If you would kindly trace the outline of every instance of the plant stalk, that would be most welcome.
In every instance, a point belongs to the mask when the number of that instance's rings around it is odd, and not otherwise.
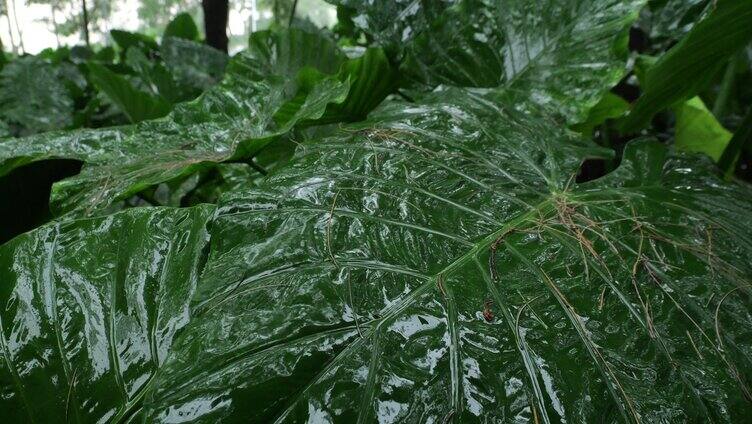
[[[724,151],[718,163],[718,165],[723,171],[726,176],[729,177],[733,174],[734,167],[741,151],[745,145],[752,145],[752,106],[748,111],[740,126],[735,133]]]
[[[25,48],[23,40],[23,31],[21,27],[18,22],[17,16],[17,12],[15,0],[11,0],[11,3],[14,17],[13,17],[17,33],[18,33],[19,37],[19,43],[22,55],[23,54],[25,53]]]
[[[3,0],[4,6],[4,10],[8,26],[8,31],[9,37],[11,44],[12,51],[14,54],[18,54],[18,48],[13,33],[8,2],[7,0]]]
[[[288,27],[292,27],[293,22],[296,11],[298,0],[294,0],[292,6],[290,14],[288,23]]]
[[[84,38],[84,40],[87,47],[90,47],[89,29],[88,28],[89,21],[86,0],[82,0],[82,14],[83,20],[82,24],[83,28],[82,27]]]
[[[56,7],[52,4],[50,4],[52,17],[52,21],[55,34],[57,48],[60,48],[61,46],[60,38],[59,33],[59,26],[57,22],[56,13]]]
[[[721,120],[725,115],[732,89],[734,86],[736,74],[736,69],[739,58],[739,54],[734,54],[730,60],[726,68],[720,87],[718,96],[713,106],[712,112],[716,119]]]

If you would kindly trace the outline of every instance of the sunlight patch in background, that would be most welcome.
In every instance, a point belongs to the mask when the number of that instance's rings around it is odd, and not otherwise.
[[[55,36],[53,13],[49,5],[37,4],[27,4],[20,0],[16,0],[15,8],[9,0],[9,16],[0,16],[0,37],[4,51],[10,52],[14,43],[19,46],[18,53],[35,54],[46,48],[83,44],[83,38],[80,31],[68,36]],[[268,5],[260,6],[256,0],[230,1],[231,8],[228,25],[228,35],[230,39],[230,54],[246,48],[248,35],[254,30],[262,30],[268,28],[273,22],[273,12]],[[140,0],[120,0],[111,2],[112,10],[101,31],[90,27],[90,39],[92,44],[101,45],[112,44],[107,32],[112,29],[161,34],[163,28],[144,28],[139,15]],[[308,19],[317,26],[331,28],[336,22],[336,8],[322,0],[299,0],[296,16],[301,19]],[[80,2],[66,5],[63,10],[58,10],[54,17],[58,25],[63,24],[71,13],[80,10]],[[199,27],[203,26],[199,2],[192,6]],[[169,9],[166,13],[173,16],[182,11]],[[290,17],[279,17],[286,24]]]

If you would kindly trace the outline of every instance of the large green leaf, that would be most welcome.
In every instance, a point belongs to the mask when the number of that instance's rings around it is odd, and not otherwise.
[[[747,382],[751,371],[749,280],[752,232],[747,225],[752,207],[749,187],[723,184],[704,161],[671,154],[655,142],[631,145],[620,168],[605,180],[579,186],[571,185],[580,160],[598,152],[560,132],[543,116],[519,114],[488,98],[453,89],[418,105],[391,105],[374,115],[371,121],[304,149],[290,165],[271,177],[264,187],[225,195],[213,224],[209,258],[193,301],[192,321],[181,334],[146,401],[147,419],[159,422],[186,420],[245,422],[496,422],[505,421],[572,422],[739,421],[749,407]]]
[[[193,41],[198,41],[200,37],[198,29],[193,19],[189,13],[180,13],[173,18],[166,27],[162,37],[177,37]]]
[[[300,35],[300,30],[290,30],[287,34],[265,44],[263,50],[252,49],[235,57],[229,65],[224,81],[194,101],[177,105],[172,113],[163,119],[143,122],[136,125],[105,129],[43,134],[33,138],[20,139],[0,144],[0,175],[31,161],[55,158],[79,159],[86,162],[81,174],[53,186],[52,205],[57,212],[74,212],[80,215],[92,214],[116,206],[117,202],[153,185],[188,175],[218,162],[251,157],[280,135],[287,133],[297,122],[317,120],[324,114],[329,104],[345,102],[352,78],[328,78],[321,81],[316,90],[312,90],[292,117],[280,125],[273,118],[276,111],[297,93],[297,85],[288,81],[287,76],[306,66],[316,66],[322,62],[321,72],[336,72],[346,60],[329,40],[314,34]],[[343,61],[335,66],[321,58],[341,56]],[[289,57],[300,51],[308,53],[307,58]],[[372,93],[354,93],[365,97]],[[277,50],[273,55],[268,55],[271,49]]]
[[[331,104],[324,117],[330,121],[351,121],[364,119],[368,113],[379,105],[387,95],[391,94],[397,87],[400,77],[397,71],[389,62],[382,49],[369,48],[360,56],[343,64],[338,74],[340,79],[350,79],[351,89],[346,100],[342,104]]]
[[[627,29],[645,2],[641,0],[547,0],[535,2],[482,0],[420,1],[395,2],[391,1],[336,0],[332,2],[355,9],[361,14],[352,20],[383,45],[390,46],[402,60],[402,70],[417,80],[432,86],[440,84],[481,87],[504,86],[516,92],[520,101],[532,97],[561,114],[572,124],[585,120],[588,109],[597,103],[604,91],[616,84],[625,72]]]
[[[718,162],[733,135],[721,125],[707,108],[699,97],[695,97],[678,105],[673,108],[676,116],[675,145],[680,150],[705,153]]]
[[[284,81],[286,94],[291,97],[297,89],[295,78],[301,69],[308,67],[313,68],[324,74],[335,74],[346,60],[344,52],[337,48],[335,42],[321,35],[298,29],[287,31],[260,31],[252,34],[249,40],[249,50],[259,61],[257,77],[262,78],[268,75],[276,76]]]
[[[137,48],[147,52],[155,51],[160,48],[154,39],[143,34],[130,32],[121,30],[111,30],[110,35],[115,42],[120,48],[122,53],[124,53],[130,48]]]
[[[47,406],[39,415],[78,411],[81,420],[100,420],[122,411],[138,411],[145,422],[356,422],[558,422],[742,422],[749,407],[747,382],[752,374],[750,285],[752,241],[750,187],[723,183],[704,159],[674,154],[655,142],[638,142],[627,148],[621,167],[604,179],[581,185],[571,183],[582,160],[604,152],[561,129],[532,103],[520,114],[496,95],[453,89],[436,93],[416,104],[389,102],[365,122],[301,149],[291,164],[269,178],[262,187],[225,193],[209,226],[208,257],[190,304],[189,321],[172,343],[171,351],[137,401],[94,377],[106,376],[130,383],[131,369],[106,358],[126,358],[137,344],[72,342],[66,360],[81,367],[73,386],[52,375],[18,372],[12,387],[9,369],[41,371],[34,349],[40,336],[54,341],[58,330],[20,306],[45,298],[26,288],[49,280],[26,275],[27,268],[68,277],[76,293],[94,293],[102,280],[139,288],[142,280],[86,260],[86,254],[61,252],[50,261],[7,262],[3,331],[16,355],[5,354],[11,364],[31,367],[2,368],[7,382],[3,402],[23,414],[22,395],[39,387]],[[119,229],[108,231],[103,224],[131,219],[131,212],[104,219],[74,221],[97,226],[81,243],[103,252],[114,250],[99,246],[121,238]],[[34,245],[49,253],[47,227],[0,248],[2,259],[45,255],[24,253]],[[65,319],[67,334],[83,334],[109,317],[94,310],[83,319]],[[129,264],[142,271],[169,254],[137,253]],[[107,327],[115,342],[131,334],[126,324]],[[58,309],[86,303],[72,296],[55,298]],[[156,209],[138,213],[185,214],[195,210]],[[45,355],[45,363],[60,363],[59,350]],[[70,273],[58,271],[57,261],[71,262]],[[192,232],[167,228],[172,237]],[[96,356],[82,347],[101,346]],[[119,258],[131,258],[127,243]],[[144,382],[153,368],[138,374]]]
[[[2,280],[0,322],[0,343],[3,359],[0,374],[4,420],[11,422],[114,422],[128,417],[136,411],[157,370],[168,356],[175,334],[188,323],[190,298],[195,288],[208,238],[206,223],[214,211],[210,206],[189,209],[138,209],[104,218],[49,225],[15,239],[4,246],[0,255],[0,275]]]
[[[192,41],[174,37],[165,37],[160,48],[160,52],[167,67],[182,91],[186,91],[191,98],[213,86],[221,80],[229,59],[225,53],[206,45]]]
[[[396,90],[399,82],[399,72],[390,64],[382,49],[369,48],[359,57],[344,62],[336,76],[329,76],[309,67],[301,68],[296,78],[297,91],[293,99],[284,104],[274,115],[274,119],[279,123],[287,122],[304,104],[313,89],[319,89],[323,86],[322,81],[328,78],[349,83],[350,87],[347,98],[343,102],[329,104],[324,115],[306,125],[356,121],[364,119],[368,113],[380,104],[385,97]]]
[[[575,44],[600,51],[623,38],[614,36],[629,20],[638,2],[624,4],[620,18],[616,2],[556,2],[532,10],[528,3],[503,4],[510,20],[537,29],[535,16],[554,25],[558,49],[527,58],[541,60],[493,89],[441,87],[410,102],[389,99],[365,121],[320,132],[327,136],[301,146],[292,161],[258,185],[228,183],[216,207],[138,209],[97,218],[60,221],[21,236],[0,248],[1,407],[16,421],[245,422],[744,422],[750,409],[752,368],[752,263],[752,188],[720,179],[709,159],[676,152],[647,139],[627,145],[620,167],[602,179],[582,184],[574,183],[582,161],[611,154],[569,131],[563,119],[583,118],[610,78],[620,75],[622,67],[598,54],[564,55]],[[65,211],[100,212],[127,195],[223,161],[246,159],[297,123],[324,118],[333,106],[368,104],[352,96],[357,82],[379,80],[333,74],[352,68],[341,53],[299,31],[280,36],[264,32],[251,39],[251,51],[234,59],[222,84],[164,119],[116,129],[51,135],[0,144],[1,171],[38,159],[72,156],[88,160],[82,175],[55,186],[54,198]],[[413,38],[402,22],[443,22],[464,29],[494,20],[464,2],[416,2],[388,2],[385,12],[409,5],[388,24],[400,25],[410,57],[426,38]],[[558,97],[549,95],[570,64],[570,78]],[[573,11],[584,12],[567,27],[544,17],[558,13],[564,23]],[[427,76],[445,75],[440,63]],[[576,61],[586,57],[596,60],[591,67]]]
[[[128,118],[131,122],[136,123],[146,120],[163,117],[171,111],[171,104],[161,96],[150,94],[137,89],[123,76],[116,74],[105,67],[91,61],[88,65],[89,73],[92,83],[112,101]]]
[[[195,99],[199,93],[193,85],[187,87],[178,83],[173,75],[163,63],[149,60],[145,54],[140,50],[136,48],[130,48],[126,53],[126,63],[138,76],[139,81],[150,93],[164,97],[172,103],[177,103]]]
[[[586,120],[573,126],[571,128],[587,137],[592,137],[596,127],[603,124],[610,119],[615,119],[624,115],[629,109],[629,103],[622,98],[612,93],[607,92],[596,105],[591,108],[589,112]]]
[[[15,60],[3,67],[0,77],[0,118],[8,124],[18,127],[14,135],[25,135],[64,128],[73,124],[73,98],[66,88],[65,79],[62,73],[62,67],[56,67],[44,60],[33,56],[28,56]]]

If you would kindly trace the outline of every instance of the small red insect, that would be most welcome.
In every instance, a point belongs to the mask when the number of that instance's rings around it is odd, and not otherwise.
[[[492,302],[489,298],[484,302],[483,315],[484,319],[488,322],[493,322],[494,318],[494,315],[492,309],[491,311],[491,307],[493,304],[493,300]]]

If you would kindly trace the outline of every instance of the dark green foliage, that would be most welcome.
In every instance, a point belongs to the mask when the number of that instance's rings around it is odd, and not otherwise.
[[[179,13],[167,26],[163,34],[163,37],[174,37],[181,38],[192,41],[199,41],[200,38],[198,28],[189,13]]]
[[[165,36],[162,41],[160,52],[165,66],[178,88],[178,92],[184,93],[180,102],[194,98],[202,92],[218,83],[222,78],[229,59],[225,53],[205,45],[179,38]]]
[[[111,46],[95,52],[84,46],[44,50],[39,55],[22,57],[11,61],[0,74],[0,99],[4,106],[0,111],[0,119],[3,123],[0,135],[22,136],[60,129],[107,126],[161,117],[170,112],[175,104],[193,99],[221,80],[228,60],[227,55],[192,39],[186,39],[188,25],[185,17],[178,17],[174,31],[182,30],[179,38],[166,34],[161,45],[146,35],[115,30],[110,33],[119,48],[118,56]]]
[[[720,159],[718,164],[720,168],[728,173],[733,173],[734,166],[743,148],[750,148],[752,145],[752,108],[751,108],[737,131],[728,143],[728,147],[724,151]]]
[[[338,0],[343,21],[334,34],[296,27],[253,33],[247,50],[229,58],[174,33],[157,45],[141,37],[119,34],[121,50],[115,63],[81,51],[76,56],[85,79],[68,78],[70,92],[90,90],[90,80],[135,121],[147,116],[148,98],[171,104],[173,110],[162,118],[106,128],[55,131],[0,141],[0,181],[17,181],[26,169],[63,158],[83,162],[82,171],[51,186],[51,216],[28,221],[39,227],[0,245],[0,408],[12,422],[405,422],[412,423],[521,422],[745,422],[752,404],[752,262],[752,187],[740,181],[729,181],[710,158],[687,152],[704,134],[727,135],[721,125],[744,108],[744,97],[727,91],[749,71],[741,58],[721,77],[713,75],[699,95],[658,116],[636,141],[616,135],[616,122],[630,109],[629,86],[649,97],[655,70],[672,60],[689,61],[683,40],[663,58],[664,46],[686,35],[688,40],[732,4],[719,1],[716,9],[690,10],[671,0],[653,2],[638,23],[645,1],[547,0],[538,3],[471,0],[415,2]],[[632,24],[653,31],[645,51],[658,57],[628,60],[627,33]],[[680,28],[668,16],[708,16],[706,21]],[[737,153],[751,126],[746,118],[730,143]],[[594,159],[607,163],[603,178],[583,177]],[[73,62],[72,53],[50,52],[44,63]],[[704,101],[725,105],[724,119],[716,120]]]
[[[136,48],[148,52],[156,51],[159,47],[155,40],[143,34],[119,30],[111,30],[110,35],[120,49],[121,53],[127,52],[131,48]]]
[[[645,46],[644,53],[661,53],[673,45],[693,28],[694,24],[711,10],[709,6],[716,4],[711,0],[649,0],[647,5],[636,25],[645,31],[650,40],[649,45]]]
[[[16,283],[5,304],[17,305],[33,293],[58,305],[54,310],[41,303],[6,310],[2,321],[14,324],[8,340],[31,325],[21,312],[34,308],[45,321],[31,343],[23,343],[11,358],[12,368],[43,376],[33,391],[6,400],[9,409],[38,418],[69,408],[82,419],[135,414],[147,422],[171,421],[173,415],[211,421],[267,422],[311,418],[310,403],[339,420],[419,421],[424,418],[467,420],[520,415],[588,422],[607,416],[608,421],[652,420],[670,410],[670,419],[736,421],[743,418],[746,366],[748,322],[746,294],[732,292],[751,271],[744,259],[750,253],[752,236],[741,220],[749,187],[722,184],[702,160],[668,154],[663,146],[645,142],[630,148],[620,169],[606,180],[581,186],[569,185],[581,158],[598,153],[598,149],[550,126],[542,115],[498,111],[494,99],[457,89],[427,98],[418,105],[393,102],[372,117],[300,152],[293,162],[260,187],[226,193],[215,214],[206,209],[139,209],[106,217],[49,226],[11,242],[0,251],[4,280]],[[76,346],[83,346],[64,362],[58,349],[43,368],[27,361],[39,346]],[[64,332],[54,320],[58,314],[71,318],[81,331]],[[132,346],[144,352],[134,363],[119,346]],[[378,406],[385,401],[406,406],[388,415]],[[209,250],[203,272],[197,274],[201,248]],[[63,397],[73,372],[77,368],[75,391]],[[47,400],[47,409],[28,408],[38,398]],[[77,307],[83,295],[94,311]],[[207,405],[196,412],[190,406],[207,399]],[[423,405],[418,418],[408,405]],[[423,403],[444,396],[448,401]],[[76,406],[95,403],[94,410]]]
[[[481,0],[467,0],[455,2],[431,1],[417,7],[415,2],[374,2],[362,0],[340,0],[335,3],[352,8],[362,14],[358,26],[402,60],[402,71],[417,83],[433,87],[439,84],[478,87],[517,86],[522,96],[536,96],[573,123],[584,119],[588,109],[597,103],[605,88],[614,85],[623,75],[623,65],[626,54],[626,27],[635,19],[642,2],[614,0],[573,3],[554,0],[539,2],[514,2],[506,7],[498,7]]]
[[[154,96],[134,88],[125,78],[96,63],[89,63],[88,68],[90,78],[95,87],[105,94],[128,118],[133,123],[139,122],[145,120],[158,118],[166,115],[171,109],[170,103],[162,97]]]
[[[682,100],[686,100],[704,89],[715,75],[723,69],[730,58],[752,40],[752,2],[733,0],[718,0],[706,19],[697,24],[685,37],[653,66],[649,69],[642,87],[645,91],[622,126],[625,131],[635,131],[645,126],[654,114]]]
[[[80,174],[57,184],[53,189],[51,202],[56,212],[89,215],[122,207],[117,203],[154,185],[188,177],[220,162],[249,160],[269,145],[284,137],[300,122],[309,125],[332,122],[334,118],[352,120],[362,116],[388,94],[395,84],[395,76],[379,51],[373,50],[361,58],[349,59],[327,38],[298,30],[291,30],[276,34],[259,34],[248,52],[236,56],[229,64],[224,81],[206,92],[195,101],[178,104],[173,112],[164,119],[99,131],[83,130],[77,132],[47,133],[34,138],[16,139],[0,144],[0,176],[25,163],[53,158],[66,158],[84,161],[86,165]],[[319,72],[306,88],[290,77],[311,68]],[[132,95],[122,97],[133,105],[138,98]],[[333,58],[337,63],[323,62],[322,58]],[[308,57],[297,56],[297,52],[308,52]],[[320,76],[329,71],[337,75]]]
[[[73,122],[74,102],[73,96],[66,86],[62,68],[58,68],[40,58],[32,57],[25,57],[13,61],[5,66],[0,74],[0,118],[13,129],[13,133],[21,135],[27,135],[71,126]],[[72,72],[78,72],[74,67]]]

